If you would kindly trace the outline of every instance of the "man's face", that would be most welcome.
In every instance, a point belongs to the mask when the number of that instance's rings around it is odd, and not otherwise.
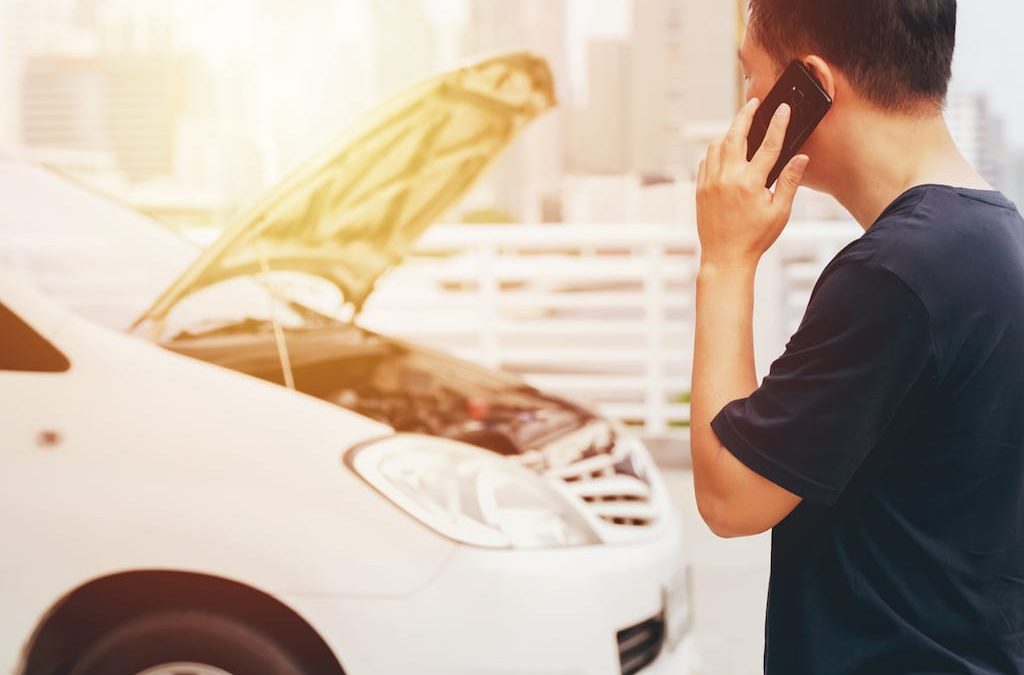
[[[761,46],[753,35],[753,30],[747,30],[739,51],[739,57],[744,76],[745,92],[745,99],[749,100],[755,97],[763,101],[782,73],[782,69],[770,55]]]

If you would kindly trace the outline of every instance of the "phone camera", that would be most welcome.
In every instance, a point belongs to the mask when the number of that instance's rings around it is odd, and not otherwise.
[[[800,106],[805,103],[805,96],[803,92],[799,89],[797,87],[793,87],[791,91],[790,97],[790,101],[791,107],[795,108]]]

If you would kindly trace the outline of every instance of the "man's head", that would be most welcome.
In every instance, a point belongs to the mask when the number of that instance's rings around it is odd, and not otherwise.
[[[855,136],[857,127],[882,116],[927,116],[940,114],[950,80],[956,28],[957,0],[750,0],[749,31],[740,52],[747,84],[747,97],[764,98],[788,63],[796,58],[807,64],[835,100],[834,107],[804,148],[813,160],[804,183],[826,191],[836,178],[824,162],[815,162],[815,157],[831,157]],[[840,169],[832,162],[832,171]]]

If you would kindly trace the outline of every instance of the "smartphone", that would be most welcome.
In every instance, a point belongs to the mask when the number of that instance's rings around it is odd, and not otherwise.
[[[768,176],[766,187],[770,188],[776,181],[788,162],[794,157],[832,106],[832,100],[805,65],[795,59],[786,69],[778,81],[762,102],[755,114],[748,137],[747,161],[751,160],[765,138],[771,120],[778,108],[784,103],[789,103],[792,112],[783,147],[778,161]]]

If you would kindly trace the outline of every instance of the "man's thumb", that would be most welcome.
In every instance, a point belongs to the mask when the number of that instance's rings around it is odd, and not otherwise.
[[[794,200],[796,192],[800,185],[809,162],[809,157],[805,155],[797,155],[791,159],[781,174],[774,195],[773,202],[789,208]]]

